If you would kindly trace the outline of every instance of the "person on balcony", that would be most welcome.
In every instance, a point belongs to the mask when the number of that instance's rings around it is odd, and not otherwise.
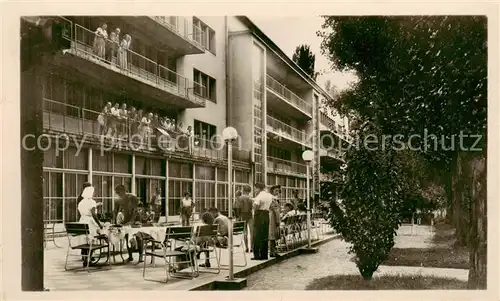
[[[123,69],[127,69],[128,67],[128,61],[127,57],[128,55],[128,51],[130,47],[131,41],[131,36],[127,34],[125,34],[121,42],[120,43],[118,50],[118,58],[119,66]]]
[[[135,122],[137,114],[137,111],[135,107],[131,107],[131,108],[128,113],[128,131],[130,136],[135,135],[137,132],[137,127]]]
[[[120,30],[119,28],[115,28],[115,30],[110,33],[109,38],[107,41],[106,58],[106,62],[108,63],[112,63],[114,58],[117,56],[117,52],[119,47],[120,39]]]
[[[112,137],[117,135],[117,126],[118,120],[120,117],[120,112],[119,105],[120,104],[116,103],[115,104],[110,110],[110,116],[108,116],[108,136]]]
[[[106,135],[108,128],[108,117],[111,113],[111,111],[112,105],[109,101],[98,116],[97,120],[99,125],[99,135]]]
[[[105,58],[106,45],[106,41],[108,37],[107,30],[107,24],[103,23],[101,26],[96,29],[95,34],[93,45],[94,54],[101,58]]]
[[[151,124],[153,116],[153,114],[152,113],[148,113],[145,117],[143,117],[139,126],[139,131],[142,137],[142,143],[145,144],[150,145],[151,128]]]
[[[122,135],[126,135],[128,131],[126,130],[127,128],[128,115],[127,106],[125,103],[123,103],[120,110],[119,111],[119,134]]]

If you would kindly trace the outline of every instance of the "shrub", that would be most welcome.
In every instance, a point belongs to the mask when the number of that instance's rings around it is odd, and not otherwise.
[[[330,197],[331,202],[330,221],[335,230],[342,235],[347,242],[351,243],[350,252],[356,254],[356,264],[363,278],[370,279],[381,263],[386,260],[391,249],[394,245],[394,237],[400,224],[403,202],[409,190],[402,162],[403,158],[389,148],[372,150],[365,147],[351,148],[348,152],[348,163],[345,169],[345,185],[340,194],[343,203],[338,204],[334,198]],[[376,132],[375,128],[365,129],[365,135]]]

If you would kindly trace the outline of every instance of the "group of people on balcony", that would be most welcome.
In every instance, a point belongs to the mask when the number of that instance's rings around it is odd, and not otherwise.
[[[120,37],[120,28],[116,28],[108,35],[107,29],[107,25],[108,24],[104,23],[96,29],[93,44],[93,48],[94,54],[103,59],[110,64],[116,57],[116,62],[121,68],[126,69],[128,64],[127,59],[127,52],[130,47],[132,39],[130,35],[126,34]]]
[[[133,137],[139,135],[144,143],[148,143],[153,136],[170,135],[169,133],[176,135],[184,134],[189,137],[194,135],[190,125],[184,132],[182,123],[177,123],[175,119],[167,117],[160,117],[157,113],[145,112],[141,109],[137,110],[134,106],[128,109],[127,104],[122,104],[116,103],[113,105],[109,101],[98,116],[97,119],[99,126],[99,135],[111,137]],[[159,135],[158,129],[164,132]]]

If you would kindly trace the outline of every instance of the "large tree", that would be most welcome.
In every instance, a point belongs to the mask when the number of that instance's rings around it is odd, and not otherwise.
[[[338,70],[354,70],[359,80],[352,90],[342,93],[333,105],[342,113],[353,112],[363,120],[371,121],[386,135],[403,135],[407,139],[413,135],[420,135],[419,143],[414,143],[417,153],[429,163],[429,168],[438,176],[445,188],[459,239],[469,245],[471,254],[469,278],[469,288],[486,288],[486,197],[484,193],[486,170],[487,58],[487,25],[485,16],[451,16],[371,17],[325,17],[324,30],[317,33],[323,38],[322,49]],[[481,135],[482,139],[476,144],[476,137],[460,137],[461,132],[465,135]]]
[[[292,60],[312,78],[313,78],[315,81],[318,74],[315,70],[315,56],[310,49],[310,45],[300,45],[298,46],[297,46],[293,55]]]

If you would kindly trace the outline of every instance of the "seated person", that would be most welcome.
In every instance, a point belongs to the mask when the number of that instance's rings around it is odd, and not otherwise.
[[[214,224],[218,224],[218,246],[223,246],[223,247],[227,246],[229,219],[225,216],[219,213],[218,209],[216,208],[210,208],[209,212],[214,218]]]
[[[289,217],[297,214],[297,212],[294,207],[292,203],[286,203],[284,206],[284,211],[283,211],[281,220],[283,223],[285,219]]]
[[[138,213],[136,219],[136,224],[138,223],[145,224],[152,223],[153,221],[153,217],[150,211],[150,210],[144,208],[144,205],[140,203],[138,206],[137,211]]]
[[[206,209],[205,209],[203,214],[201,215],[201,219],[204,225],[212,225],[214,221],[214,219],[211,213]],[[205,250],[205,262],[204,264],[200,264],[200,267],[211,267],[210,261],[209,258],[209,252]],[[196,240],[196,244],[200,246],[204,245],[208,240],[208,238],[206,237],[198,237]],[[200,255],[199,251],[196,255],[196,256],[198,260],[200,259]]]
[[[144,243],[148,240],[153,240],[153,236],[152,238],[148,233],[142,232],[138,231],[140,232],[135,233],[129,241],[130,245],[127,245],[129,256],[130,259],[132,257],[132,253],[136,252],[139,254],[139,258],[138,263],[144,262],[143,261],[143,255]],[[153,258],[152,257],[151,260],[151,264],[153,260]]]

